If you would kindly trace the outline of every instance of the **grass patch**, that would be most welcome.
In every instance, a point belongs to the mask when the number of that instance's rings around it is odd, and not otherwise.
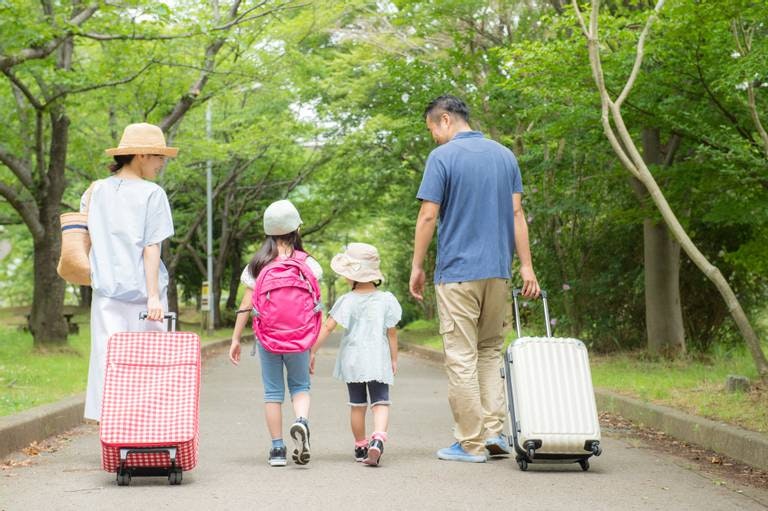
[[[0,309],[0,416],[16,413],[35,406],[56,401],[84,391],[86,387],[90,352],[89,312],[85,310],[72,310],[75,314],[73,319],[80,327],[80,333],[69,336],[68,345],[63,348],[41,352],[34,349],[32,335],[17,328],[26,322],[24,315],[28,312],[28,308]],[[178,330],[193,331],[201,335],[202,344],[230,338],[231,328],[218,329],[211,334],[201,332],[199,323],[180,321]],[[184,312],[182,317],[186,319],[188,313]],[[250,333],[247,327],[245,333]]]
[[[641,354],[622,354],[595,356],[591,358],[593,381],[595,385],[646,401],[670,406],[697,415],[737,425],[750,430],[768,433],[768,389],[754,385],[749,393],[727,393],[724,389],[725,378],[730,374],[745,375],[755,382],[757,375],[751,357],[742,351],[728,354],[721,354],[710,360],[651,361],[642,359]]]
[[[400,330],[399,334],[400,340],[406,343],[414,344],[424,346],[441,352],[443,348],[442,338],[438,333],[438,328],[437,321],[417,320],[406,325]]]
[[[84,391],[87,382],[90,342],[90,336],[87,329],[81,329],[80,334],[70,336],[66,351],[43,353],[36,352],[33,347],[31,334],[19,331],[16,327],[3,326],[0,330],[0,410],[0,416],[15,413],[31,407],[57,400]]]

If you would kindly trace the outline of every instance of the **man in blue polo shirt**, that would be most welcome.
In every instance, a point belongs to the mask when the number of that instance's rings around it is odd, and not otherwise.
[[[422,300],[425,283],[424,259],[438,222],[438,250],[434,281],[449,384],[449,401],[454,417],[456,443],[437,452],[439,459],[475,462],[485,462],[488,455],[504,455],[511,451],[502,431],[506,414],[503,383],[500,377],[502,334],[513,252],[518,252],[524,297],[537,297],[540,291],[531,260],[527,224],[521,203],[522,181],[516,158],[510,150],[469,127],[469,109],[461,99],[446,95],[433,100],[425,110],[426,125],[439,147],[430,152],[417,198],[422,202],[416,225],[410,291],[416,299]]]

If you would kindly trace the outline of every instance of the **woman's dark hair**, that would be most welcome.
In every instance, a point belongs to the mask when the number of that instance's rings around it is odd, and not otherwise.
[[[257,278],[261,270],[268,264],[278,257],[279,253],[278,248],[278,242],[282,241],[293,247],[293,250],[304,251],[300,235],[298,230],[287,234],[276,236],[268,235],[258,252],[254,255],[248,266],[250,273],[254,280]]]
[[[114,158],[115,163],[112,164],[108,167],[111,173],[115,173],[119,171],[122,167],[130,163],[136,155],[115,155]]]

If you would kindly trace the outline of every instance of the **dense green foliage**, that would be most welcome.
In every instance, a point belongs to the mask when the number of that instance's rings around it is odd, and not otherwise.
[[[174,2],[174,10],[162,3],[133,0],[122,7],[104,5],[80,27],[68,28],[69,10],[51,2],[57,22],[51,24],[37,3],[14,0],[0,3],[0,55],[6,57],[44,44],[70,29],[75,47],[71,70],[57,69],[56,54],[15,64],[0,81],[0,150],[35,163],[28,141],[34,138],[34,114],[9,75],[28,85],[35,96],[52,98],[44,83],[69,91],[51,103],[65,107],[71,120],[63,210],[75,205],[90,179],[106,176],[104,149],[114,144],[124,124],[144,120],[161,124],[185,97],[193,105],[167,134],[182,150],[161,178],[171,198],[177,232],[165,254],[183,299],[193,300],[199,292],[205,261],[204,187],[206,162],[211,159],[218,193],[215,202],[216,286],[221,307],[231,311],[240,271],[261,240],[261,211],[270,201],[288,196],[299,205],[309,248],[326,267],[325,289],[341,293],[345,284],[333,280],[327,261],[348,241],[367,241],[380,247],[388,287],[403,301],[406,321],[435,316],[432,297],[420,306],[407,295],[417,190],[426,157],[434,145],[423,124],[422,111],[427,101],[444,92],[463,96],[473,109],[473,126],[514,150],[522,168],[535,269],[544,287],[551,290],[556,330],[580,336],[601,350],[644,346],[643,243],[642,220],[657,215],[648,201],[640,200],[602,133],[598,96],[590,74],[585,43],[571,10],[555,1],[540,7],[513,0],[420,1],[270,2],[250,13],[260,2],[242,2],[235,25],[226,28],[228,3],[218,15],[210,2]],[[672,206],[699,247],[728,277],[748,311],[765,304],[768,268],[768,153],[748,105],[748,89],[755,93],[757,113],[768,123],[768,34],[766,1],[676,1],[669,2],[652,30],[641,75],[623,111],[628,125],[637,141],[643,129],[658,129],[669,161],[652,169]],[[682,305],[689,346],[707,351],[713,343],[734,338],[725,306],[708,281],[681,256]],[[601,13],[602,51],[609,88],[620,88],[632,67],[637,38],[650,6],[620,7],[609,1]],[[0,263],[0,299],[6,304],[22,304],[31,295],[32,247],[18,211],[5,201],[0,202],[0,221],[9,225],[1,235],[14,243],[13,254]],[[0,180],[25,201],[31,197],[8,167],[0,165]],[[207,63],[206,50],[218,39],[224,39],[200,91],[192,90]],[[206,138],[205,111],[209,101],[213,115],[213,138]],[[99,40],[93,34],[113,34],[114,40]],[[222,322],[232,320],[231,312],[221,312]],[[36,174],[35,187],[44,187],[44,180]]]

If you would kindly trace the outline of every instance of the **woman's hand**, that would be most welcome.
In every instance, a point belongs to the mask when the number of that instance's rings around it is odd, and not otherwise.
[[[313,352],[312,351],[310,355],[309,370],[310,374],[314,374],[315,366],[315,353]]]
[[[162,304],[158,296],[150,296],[147,301],[147,319],[154,321],[163,321],[163,309]]]
[[[238,365],[240,360],[241,354],[241,345],[239,339],[232,339],[229,352],[229,358],[233,365]]]
[[[393,375],[396,375],[397,371],[397,367],[398,363],[397,364],[397,359],[392,359],[392,367]]]

